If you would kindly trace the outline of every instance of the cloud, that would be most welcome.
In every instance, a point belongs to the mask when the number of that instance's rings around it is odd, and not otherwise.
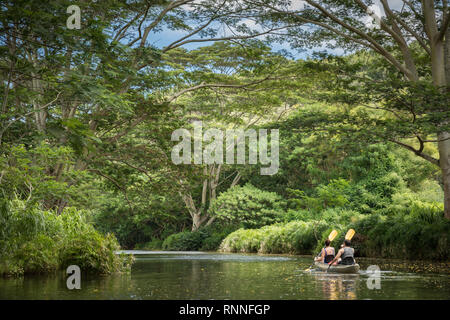
[[[366,12],[369,15],[363,19],[363,23],[365,24],[367,28],[372,29],[379,29],[380,27],[381,18],[385,15],[383,10],[379,5],[375,4],[369,6]]]
[[[299,11],[304,9],[306,2],[304,1],[298,1],[292,0],[288,8],[293,11]]]

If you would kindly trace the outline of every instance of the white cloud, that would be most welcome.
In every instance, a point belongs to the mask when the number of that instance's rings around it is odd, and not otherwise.
[[[295,11],[299,11],[304,9],[306,2],[301,0],[292,0],[290,6],[289,5],[289,10]]]
[[[363,23],[365,24],[367,28],[372,29],[379,29],[380,27],[380,23],[381,19],[384,15],[384,11],[381,10],[383,10],[379,5],[375,4],[369,6],[366,12],[367,12],[368,16],[363,19]]]

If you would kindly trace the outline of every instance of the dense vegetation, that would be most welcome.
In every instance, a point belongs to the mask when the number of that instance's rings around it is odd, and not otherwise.
[[[22,200],[14,200],[8,203],[3,202],[0,214],[0,221],[4,227],[0,236],[0,273],[12,275],[21,275],[25,273],[35,273],[50,272],[73,265],[77,265],[85,272],[94,272],[104,274],[118,272],[129,271],[132,261],[132,256],[114,254],[120,247],[114,236],[110,234],[104,236],[95,230],[88,221],[85,213],[69,207],[65,208],[61,214],[57,215],[53,212],[41,210],[38,206],[29,207]]]
[[[290,1],[188,0],[165,1],[113,0],[80,3],[81,29],[68,29],[66,9],[73,2],[66,0],[16,0],[1,2],[0,21],[0,273],[17,274],[54,271],[75,263],[87,272],[110,273],[129,269],[131,261],[114,253],[121,248],[181,250],[217,250],[274,253],[314,253],[333,227],[343,232],[352,226],[357,232],[354,243],[360,256],[432,259],[447,260],[449,256],[450,186],[450,33],[447,1],[410,1],[400,10],[383,3],[385,15],[377,29],[362,22],[370,1],[304,1],[300,8]],[[175,130],[183,128],[188,136],[198,122],[206,129],[243,129],[266,130],[279,129],[279,168],[274,175],[261,175],[262,161],[250,165],[250,150],[242,163],[198,162],[194,153],[187,156],[189,164],[175,164],[171,157],[176,143]],[[339,51],[334,56],[328,51],[294,57],[295,53],[323,45]],[[157,41],[168,31],[177,39],[167,38],[161,46]],[[275,50],[281,44],[290,46],[290,50]],[[271,146],[267,156],[276,154]]]

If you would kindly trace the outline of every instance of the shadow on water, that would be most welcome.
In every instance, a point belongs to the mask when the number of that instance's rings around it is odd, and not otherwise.
[[[131,274],[122,274],[107,276],[82,275],[81,290],[68,290],[66,286],[66,276],[62,271],[56,274],[31,276],[17,279],[0,279],[0,299],[259,299],[325,299],[329,300],[350,299],[450,299],[450,274],[431,274],[404,272],[381,267],[381,289],[368,289],[367,282],[369,275],[365,270],[370,262],[361,264],[362,269],[358,274],[352,275],[329,274],[322,272],[304,272],[311,265],[311,257],[299,256],[183,252],[153,252],[133,251],[136,257],[136,262],[133,266]]]

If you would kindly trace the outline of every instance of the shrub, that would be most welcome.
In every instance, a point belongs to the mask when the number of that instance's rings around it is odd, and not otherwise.
[[[330,209],[322,213],[323,220],[297,221],[269,226],[258,229],[240,229],[228,235],[221,244],[220,250],[227,252],[249,252],[272,253],[307,254],[319,252],[332,229],[336,229],[339,233],[333,242],[336,247],[343,242],[347,230],[351,228],[355,229],[356,233],[352,240],[352,245],[355,249],[355,256],[409,259],[447,260],[450,255],[450,221],[444,218],[442,209],[431,204],[419,204],[402,213],[397,213],[386,216],[377,214],[367,215],[361,215],[351,211],[338,211]]]
[[[364,216],[357,211],[340,208],[330,208],[321,212],[320,219],[326,221],[330,225],[348,225],[349,223],[356,222]]]
[[[223,241],[220,247],[221,250],[227,252],[248,252],[271,253],[310,254],[314,248],[319,238],[326,227],[325,223],[321,221],[310,222],[294,221],[286,224],[279,224],[265,227],[258,229],[240,229],[227,236]]]
[[[139,250],[157,250],[162,249],[163,240],[154,238],[150,241],[146,243],[138,244],[135,245],[134,249]]]
[[[285,204],[281,196],[275,193],[261,190],[249,184],[242,186],[236,186],[220,194],[216,200],[212,204],[210,208],[211,214],[217,217],[217,220],[227,223],[246,228],[256,228],[276,223],[282,221],[284,213]]]
[[[105,237],[93,229],[77,236],[70,236],[66,238],[60,252],[60,264],[64,269],[71,265],[78,265],[82,271],[93,272],[103,274],[108,274],[122,271],[129,270],[132,261],[131,256],[125,255],[119,255],[115,253],[120,247],[115,237],[108,233]]]
[[[436,209],[432,206],[417,206],[410,209],[409,213],[397,213],[393,215],[385,217],[376,215],[366,217],[351,225],[357,232],[353,242],[359,256],[391,258],[414,259],[447,260],[450,255],[450,222],[443,217],[443,212]]]
[[[236,230],[236,226],[227,226],[214,225],[203,228],[203,231],[207,233],[206,239],[204,237],[203,243],[200,249],[206,251],[213,251],[218,250],[223,239],[227,236],[232,232]]]
[[[226,237],[222,242],[220,246],[221,251],[230,252],[245,252],[254,253],[258,252],[263,235],[262,233],[262,229],[239,229]]]
[[[304,209],[292,210],[294,209],[289,209],[283,217],[283,222],[288,223],[286,222],[297,221],[307,221],[313,219],[313,214],[311,211]]]
[[[195,250],[214,251],[218,249],[222,241],[227,235],[236,230],[236,226],[225,226],[218,224],[204,227],[195,232],[185,231],[171,235],[162,242],[162,249],[167,250],[179,251],[190,250]]]
[[[321,240],[322,234],[327,228],[327,224],[323,221],[311,221],[311,222],[300,225],[297,228],[295,224],[290,227],[294,227],[292,231],[291,241],[295,250],[294,254],[295,253],[300,254],[313,254],[317,242]]]
[[[18,200],[13,200],[1,206],[0,219],[3,223],[0,234],[0,273],[4,274],[19,275],[26,273],[40,273],[53,271],[74,264],[78,265],[84,271],[89,271],[99,273],[109,273],[129,270],[132,262],[132,256],[117,255],[116,251],[120,249],[115,237],[109,234],[105,236],[96,231],[92,225],[87,222],[85,212],[71,208],[67,208],[58,216],[54,212],[41,210],[35,203],[28,208],[25,202]]]
[[[166,238],[162,244],[162,247],[164,250],[181,251],[199,250],[201,248],[203,241],[208,235],[204,232],[200,230],[195,232],[186,231],[174,234]]]
[[[57,270],[58,266],[58,243],[46,235],[41,234],[34,237],[32,241],[25,241],[20,243],[14,253],[12,261],[13,259],[16,268],[21,268],[24,273],[43,273]]]

